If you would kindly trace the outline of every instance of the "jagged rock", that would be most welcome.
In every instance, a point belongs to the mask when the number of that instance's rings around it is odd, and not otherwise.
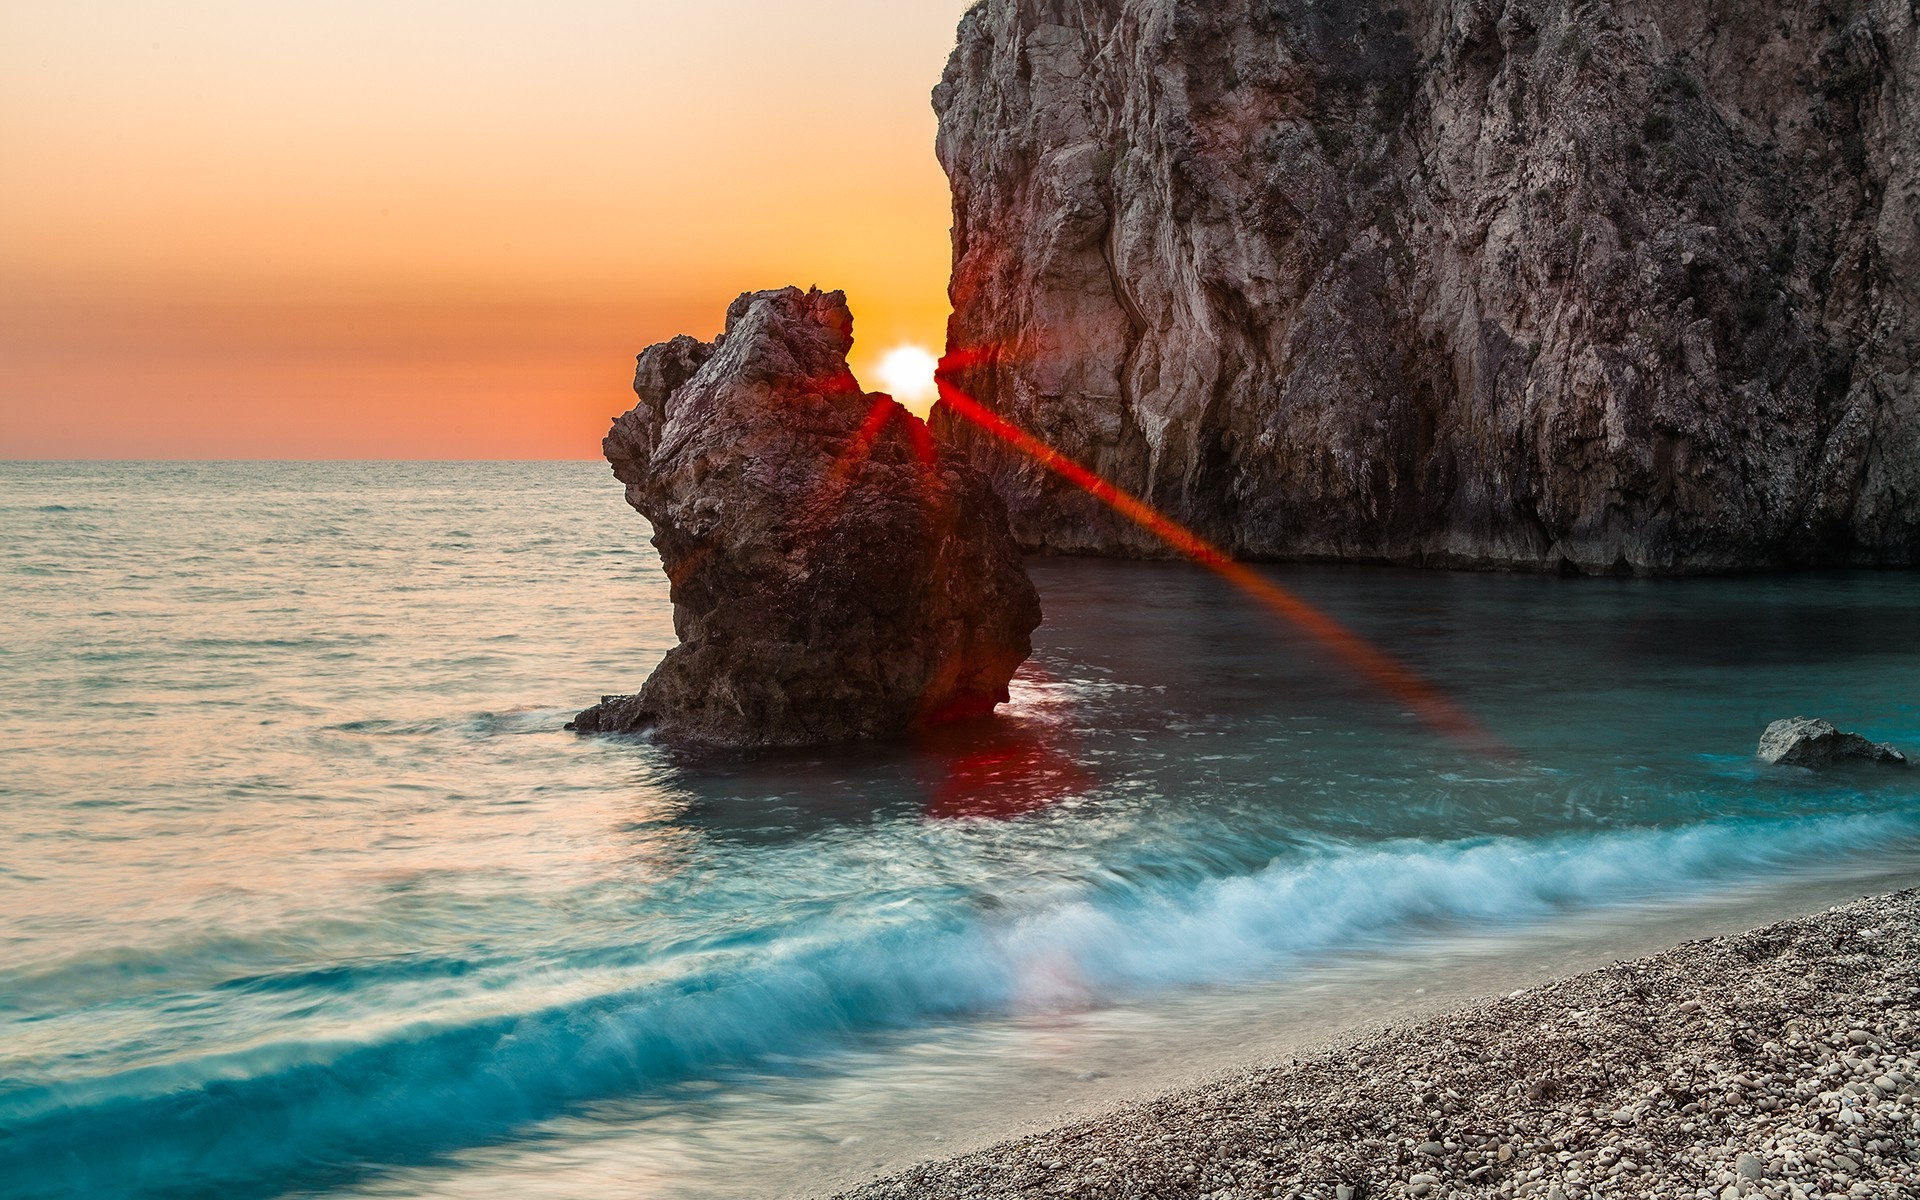
[[[589,733],[653,728],[666,741],[723,745],[790,745],[873,737],[992,711],[1029,649],[1041,610],[998,497],[961,452],[935,443],[925,424],[884,395],[862,394],[846,362],[853,321],[842,294],[790,289],[742,295],[728,310],[725,333],[709,345],[684,335],[640,354],[634,386],[640,403],[616,421],[603,446],[630,504],[648,518],[669,580],[680,644],[666,656],[636,696],[609,697],[568,726]]]
[[[1727,4],[1712,0],[1412,0],[1221,0],[987,0],[967,14],[935,103],[954,202],[953,377],[976,398],[1240,555],[1661,574],[1798,564],[1915,565],[1920,553],[1920,13],[1905,0]],[[1039,467],[935,410],[995,476],[1024,545],[1068,552],[1152,553],[1152,540]]]
[[[1905,766],[1907,757],[1891,745],[1874,743],[1857,734],[1840,730],[1825,720],[1796,717],[1773,722],[1761,736],[1757,752],[1758,756],[1769,763],[1816,768],[1851,762],[1868,762]]]

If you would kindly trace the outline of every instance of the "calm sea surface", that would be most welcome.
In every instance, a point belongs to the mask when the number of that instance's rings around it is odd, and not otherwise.
[[[1801,896],[1870,876],[1920,881],[1920,774],[1763,769],[1750,754],[1769,719],[1808,713],[1920,750],[1920,573],[1648,582],[1285,568],[1270,572],[1434,681],[1518,753],[1512,762],[1477,758],[1347,677],[1223,582],[1186,565],[1036,561],[1047,619],[1003,717],[984,727],[914,744],[744,757],[679,758],[642,740],[580,739],[560,727],[585,702],[638,685],[673,640],[665,585],[641,521],[601,464],[10,464],[0,466],[0,1184],[7,1197],[756,1195],[803,1189],[953,1147],[992,1117],[1096,1107],[1103,1085],[1150,1084],[1331,1011],[1367,1020],[1498,963],[1537,974],[1601,924],[1614,935],[1762,894]]]

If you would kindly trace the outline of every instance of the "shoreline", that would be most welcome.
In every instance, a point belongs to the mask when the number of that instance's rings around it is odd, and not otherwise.
[[[837,1194],[847,1200],[905,1197],[1298,1197],[1302,1200],[1518,1196],[1557,1200],[1623,1196],[1796,1199],[1809,1196],[1911,1197],[1920,1186],[1920,889],[1869,898],[1738,934],[1687,941],[1671,949],[1373,1032],[1362,1031],[1285,1064],[1260,1065],[947,1160],[926,1162]]]

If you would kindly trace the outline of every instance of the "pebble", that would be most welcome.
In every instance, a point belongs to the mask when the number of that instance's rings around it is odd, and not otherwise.
[[[1120,1196],[1382,1200],[1920,1200],[1920,890],[1877,897],[1746,935],[1695,941],[1651,958],[1582,975],[1294,1060],[1286,1072],[1232,1077],[962,1158],[923,1165],[844,1194],[852,1200],[1047,1200]],[[1865,923],[1880,930],[1873,955],[1836,951]]]

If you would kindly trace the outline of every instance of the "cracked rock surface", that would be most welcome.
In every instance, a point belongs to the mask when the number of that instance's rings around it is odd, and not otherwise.
[[[1592,0],[1220,0],[986,0],[967,15],[935,102],[954,208],[951,346],[955,382],[981,401],[1241,556],[1650,574],[1798,565],[1914,565],[1920,549],[1920,12],[1905,0]],[[1062,552],[1158,553],[1155,543],[1121,519],[936,409],[994,474],[1023,545]]]
[[[1527,1197],[1548,1200],[1656,1197],[1678,1200],[1911,1199],[1920,1195],[1920,891],[1906,891],[1734,936],[1703,940],[1370,1037],[1292,1064],[1256,1070],[946,1162],[930,1163],[844,1194],[850,1200],[1029,1197],[1362,1200],[1366,1198]]]
[[[723,746],[796,745],[877,737],[991,712],[1029,652],[1041,610],[999,498],[961,450],[937,444],[925,424],[885,395],[862,393],[847,365],[853,321],[842,293],[788,289],[742,295],[729,309],[725,333],[710,344],[683,335],[638,356],[635,408],[615,421],[603,447],[631,505],[649,519],[670,586],[679,643],[633,696],[608,697],[569,726],[587,733],[650,730],[666,742]]]

